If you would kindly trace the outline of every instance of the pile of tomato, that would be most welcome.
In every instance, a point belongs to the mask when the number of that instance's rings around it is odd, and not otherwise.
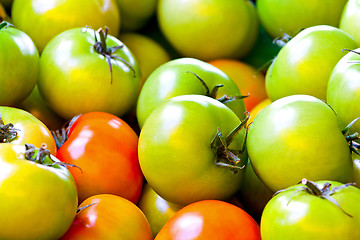
[[[28,240],[83,239],[165,240],[216,239],[232,240],[333,239],[360,240],[360,65],[360,0],[319,0],[306,2],[298,0],[47,0],[0,0],[0,239]]]

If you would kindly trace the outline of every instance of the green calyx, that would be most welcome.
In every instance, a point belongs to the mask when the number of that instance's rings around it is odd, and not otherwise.
[[[229,134],[226,138],[225,138],[218,128],[218,130],[211,142],[211,147],[216,156],[216,166],[228,168],[234,173],[238,173],[237,172],[242,169],[246,166],[247,158],[247,154],[245,157],[244,154],[246,150],[247,126],[246,125],[250,115],[247,112],[247,117],[234,129]],[[244,127],[246,131],[245,136],[241,149],[231,149],[229,146],[234,140],[236,136]]]
[[[217,100],[223,103],[231,102],[231,101],[243,99],[247,97],[248,97],[248,95],[244,96],[229,96],[225,95],[219,98],[216,98],[219,87],[220,88],[224,86],[223,84],[219,84],[215,85],[213,89],[211,91],[210,89],[203,79],[200,76],[193,72],[189,71],[185,72],[188,73],[190,73],[194,75],[201,83],[204,87],[206,91],[206,93],[205,95],[212,98]]]
[[[95,38],[95,42],[94,46],[93,46],[96,52],[104,56],[108,64],[111,76],[111,84],[113,80],[112,61],[110,60],[114,59],[118,60],[125,64],[134,74],[134,78],[136,75],[134,68],[126,60],[119,56],[114,55],[115,51],[124,47],[124,45],[113,46],[111,47],[107,47],[106,40],[108,36],[108,29],[106,26],[104,31],[102,28],[101,28],[94,33]],[[99,40],[98,38],[99,35]]]
[[[350,150],[351,153],[354,152],[358,155],[360,155],[360,144],[355,141],[356,140],[360,139],[360,135],[358,132],[352,133],[350,135],[349,131],[352,126],[360,119],[360,117],[358,117],[351,122],[342,130],[342,134],[344,135],[346,140],[348,143]]]
[[[4,124],[3,120],[2,119],[0,114],[0,143],[9,143],[16,139],[18,135],[18,131],[21,131],[18,129],[14,128],[14,126],[12,123]]]

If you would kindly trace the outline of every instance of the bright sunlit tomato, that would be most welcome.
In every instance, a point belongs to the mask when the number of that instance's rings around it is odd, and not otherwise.
[[[76,188],[72,177],[66,168],[58,164],[59,161],[53,155],[38,155],[40,150],[25,147],[24,144],[0,143],[0,196],[1,200],[0,209],[0,239],[33,240],[45,240],[58,239],[65,233],[72,223],[75,216],[78,202]],[[39,161],[35,159],[39,156]]]
[[[88,198],[79,205],[79,210],[71,227],[61,239],[62,240],[110,240],[114,239],[125,240],[153,240],[149,223],[140,209],[133,203],[119,196],[108,194],[99,194]]]
[[[11,16],[15,25],[26,33],[32,38],[39,50],[41,52],[49,41],[54,37],[64,31],[72,28],[89,26],[95,29],[106,26],[109,28],[110,34],[117,36],[120,28],[120,15],[115,0],[14,0],[12,7],[12,12]]]
[[[69,169],[75,180],[77,186],[79,199],[80,202],[91,196],[96,194],[107,193],[118,195],[136,203],[140,196],[142,188],[143,176],[139,164],[137,152],[138,141],[138,137],[134,131],[122,120],[114,115],[102,112],[92,112],[80,116],[73,124],[70,129],[68,138],[58,151],[57,156],[61,161],[78,166],[78,168],[73,167]]]
[[[186,240],[190,239],[205,240],[261,240],[259,226],[252,217],[239,207],[222,201],[214,200],[203,200],[186,206],[175,213],[160,231],[154,240],[177,240],[179,239]]]

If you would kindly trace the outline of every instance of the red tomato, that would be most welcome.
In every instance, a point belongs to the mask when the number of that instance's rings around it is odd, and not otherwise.
[[[167,240],[176,239],[186,240],[190,239],[195,240],[210,240],[214,239],[219,240],[256,240],[260,240],[260,233],[259,226],[252,217],[239,207],[229,203],[217,200],[204,200],[187,205],[179,210],[164,226],[160,231],[154,240]]]
[[[71,240],[85,240],[83,239],[92,240],[118,239],[131,240],[149,240],[153,239],[149,223],[140,209],[133,203],[121,197],[109,194],[100,194],[86,199],[80,206],[79,211],[72,225],[67,232],[61,239],[64,240],[70,239]]]
[[[138,137],[134,131],[129,125],[119,118],[111,114],[103,112],[91,112],[80,116],[70,128],[68,139],[58,150],[57,156],[61,161],[75,165],[81,168],[81,172],[78,168],[69,168],[69,169],[75,180],[78,190],[79,200],[80,202],[93,195],[103,193],[108,193],[118,195],[136,203],[140,196],[142,188],[143,176],[139,164],[137,152],[138,141]]]

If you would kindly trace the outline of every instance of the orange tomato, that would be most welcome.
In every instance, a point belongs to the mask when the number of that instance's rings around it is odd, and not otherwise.
[[[219,240],[260,240],[260,232],[259,227],[255,220],[250,215],[240,208],[232,204],[217,200],[203,200],[185,206],[173,215],[160,231],[154,240],[165,240],[180,239],[185,240],[189,239],[196,240],[210,240],[214,239]]]
[[[119,196],[108,194],[99,194],[91,197],[85,200],[81,205],[73,223],[61,240],[96,240],[115,239],[138,240],[149,240],[153,239],[149,223],[140,209],[133,203]]]
[[[263,74],[250,65],[235,59],[216,59],[218,60],[209,61],[209,63],[218,68],[224,72],[233,80],[240,90],[243,95],[250,95],[244,99],[245,104],[247,111],[251,111],[252,108],[267,97],[265,86],[265,78]]]

